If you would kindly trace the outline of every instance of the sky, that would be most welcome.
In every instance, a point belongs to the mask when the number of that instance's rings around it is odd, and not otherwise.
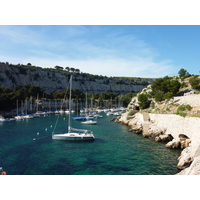
[[[158,77],[178,75],[178,71],[182,68],[186,69],[191,74],[199,74],[200,68],[200,26],[186,25],[0,25],[0,61],[15,64],[25,64],[30,63],[35,66],[53,68],[57,65],[64,67],[68,67],[78,69],[82,72],[87,73],[106,76],[141,77],[156,78]]]
[[[29,1],[19,0],[8,0],[1,2],[0,23],[0,62],[8,62],[14,64],[25,64],[30,63],[35,66],[53,68],[57,65],[64,67],[78,68],[82,72],[93,74],[109,76],[143,77],[154,78],[166,76],[178,75],[178,71],[182,68],[186,69],[190,74],[199,74],[200,68],[200,42],[199,11],[199,1],[193,0],[187,1],[175,0],[139,0],[141,1],[127,0],[120,1],[108,0],[95,1],[89,0],[75,0],[71,1],[61,0],[54,1],[40,0]],[[178,176],[157,176],[160,180],[147,179],[147,176],[126,176],[125,181],[123,177],[117,177],[117,180],[106,177],[109,187],[103,187],[102,191],[106,190],[106,193],[97,193],[104,198],[108,196],[110,190],[110,197],[131,197],[133,192],[131,188],[135,187],[134,196],[144,196],[148,198],[154,188],[148,186],[154,186],[158,182],[162,184],[157,185],[158,189],[162,190],[164,186],[168,187],[169,181],[173,188],[182,189],[185,182],[177,180]],[[52,176],[50,181],[40,179],[38,189],[42,188],[46,198],[47,194],[43,187],[49,187],[52,182]],[[17,192],[6,194],[12,194],[16,195],[20,188],[16,187],[17,183],[13,180],[4,183],[4,192],[12,183]],[[99,185],[102,189],[102,181],[94,177],[92,182],[95,187],[94,192]],[[75,191],[70,182],[74,182],[74,177],[69,181],[65,181],[67,185],[71,190],[73,195]],[[32,178],[28,177],[24,182],[29,182],[29,187],[25,190],[31,189],[30,184],[35,183],[34,176]],[[137,185],[147,184],[146,193]],[[60,191],[54,194],[56,198],[65,195]],[[60,176],[59,179],[53,176],[53,181],[63,181]],[[180,193],[173,192],[173,196],[180,198]],[[102,178],[105,183],[105,176],[97,177]],[[191,184],[192,192],[195,186]],[[115,189],[120,187],[120,191]],[[188,195],[184,193],[184,198]],[[152,197],[157,199],[154,194]],[[75,180],[77,183],[81,180]],[[39,193],[30,193],[34,195]]]

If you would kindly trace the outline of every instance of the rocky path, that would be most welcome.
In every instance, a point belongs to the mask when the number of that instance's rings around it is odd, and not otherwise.
[[[143,116],[143,122],[144,120],[143,127],[143,136],[146,137],[144,136],[148,135],[149,126],[150,124],[150,120],[149,122],[150,117],[148,113],[144,113]]]

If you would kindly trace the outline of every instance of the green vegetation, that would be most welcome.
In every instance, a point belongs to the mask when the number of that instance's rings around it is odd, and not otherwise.
[[[199,89],[200,87],[200,80],[197,75],[192,77],[191,77],[189,81],[189,83],[190,83],[192,88],[195,89]]]
[[[179,76],[182,80],[190,76],[192,76],[186,71],[188,70],[183,69],[182,67],[179,72],[178,71]]]
[[[38,86],[34,86],[26,85],[22,87],[16,87],[13,89],[4,86],[0,86],[0,110],[3,111],[12,109],[16,108],[16,104],[17,100],[20,102],[25,100],[29,101],[29,98],[32,97],[33,102],[37,97],[50,100],[63,100],[65,96],[69,98],[69,88],[67,92],[65,91],[58,90],[52,93],[46,93],[43,89]],[[100,93],[92,94],[88,93],[87,95],[88,101],[93,100],[98,102],[103,105],[104,100],[105,101],[109,102],[108,107],[111,107],[111,102],[112,100],[114,105],[116,102],[122,106],[126,107],[131,100],[134,95],[135,97],[135,94],[129,93],[124,95],[120,95],[110,92],[107,93],[104,92]],[[82,92],[75,88],[73,89],[72,90],[72,99],[75,101],[79,100],[83,101],[87,98],[85,96],[86,94]]]
[[[166,76],[163,78],[159,78],[154,81],[151,86],[152,90],[151,95],[152,98],[155,98],[156,101],[161,101],[163,100],[172,98],[179,90],[181,86],[180,82],[179,81],[174,79],[171,77]]]
[[[188,114],[181,112],[177,113],[176,114],[181,116],[184,117]]]
[[[41,88],[37,86],[33,86],[25,85],[26,86],[19,88],[21,87],[15,87],[13,91],[11,88],[9,88],[4,86],[0,86],[0,110],[7,110],[12,109],[16,107],[16,102],[17,100],[22,101],[29,100],[29,97],[32,96],[36,98],[38,94],[39,95],[41,96],[44,94],[44,90]]]
[[[137,83],[144,84],[142,85],[147,85],[151,83],[156,79],[152,78],[148,78],[134,77],[110,77],[110,78],[122,80],[128,80],[133,81]]]
[[[189,111],[193,108],[189,105],[182,105],[177,108],[177,112],[188,111]]]
[[[143,109],[148,108],[149,104],[148,95],[146,94],[140,94],[138,97],[139,105],[140,109]]]
[[[132,110],[131,109],[128,113],[128,116],[131,116],[135,114],[136,113]]]

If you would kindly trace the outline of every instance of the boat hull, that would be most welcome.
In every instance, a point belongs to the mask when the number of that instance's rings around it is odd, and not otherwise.
[[[97,121],[94,121],[90,120],[90,121],[81,122],[82,124],[89,125],[96,125],[97,123]]]
[[[71,119],[79,121],[82,121],[87,119],[84,117],[75,117]]]
[[[91,141],[95,139],[93,135],[94,134],[84,134],[70,133],[66,133],[64,134],[54,134],[52,135],[52,139],[57,140],[61,140],[76,141]]]

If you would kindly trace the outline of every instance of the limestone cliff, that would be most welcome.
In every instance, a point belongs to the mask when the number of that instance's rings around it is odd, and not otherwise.
[[[34,85],[38,86],[46,90],[44,91],[48,93],[53,92],[57,90],[65,90],[69,81],[70,74],[66,71],[62,70],[49,69],[45,69],[38,67],[15,65],[4,64],[0,63],[0,85],[5,85],[3,86],[9,87],[22,86],[27,84]],[[100,76],[95,76],[87,74],[77,73],[73,73],[73,88],[76,88],[83,92],[93,93],[110,92],[124,94],[122,93],[136,92],[140,91],[145,87],[147,83],[145,84],[141,82],[128,80],[122,80],[115,78],[111,78]]]

